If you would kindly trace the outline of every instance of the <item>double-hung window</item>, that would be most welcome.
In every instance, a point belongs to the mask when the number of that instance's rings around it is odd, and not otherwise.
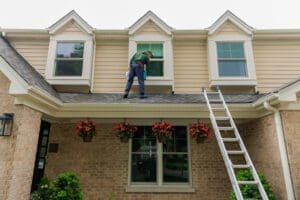
[[[218,67],[219,77],[247,77],[247,68],[243,42],[217,42],[217,49],[218,63]]]
[[[56,55],[55,62],[55,76],[82,76],[83,66],[83,64],[84,42],[58,42],[57,45]]]
[[[188,149],[187,130],[185,126],[176,126],[171,138],[167,140],[165,144],[159,143],[151,132],[151,126],[139,126],[138,131],[132,139],[131,152],[130,175],[131,173],[130,181],[131,185],[155,185],[159,186],[164,185],[188,185],[190,182],[189,153]]]
[[[137,52],[142,52],[150,50],[153,54],[153,58],[150,59],[150,66],[146,68],[148,77],[149,76],[158,77],[163,77],[164,75],[164,61],[163,44],[161,43],[138,43],[137,46]]]

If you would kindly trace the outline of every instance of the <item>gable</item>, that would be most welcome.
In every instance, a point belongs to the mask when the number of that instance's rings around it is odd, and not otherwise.
[[[147,22],[141,27],[137,30],[136,34],[146,34],[151,35],[156,34],[160,35],[162,34],[166,35],[166,33],[158,26],[151,20],[150,20]]]
[[[81,29],[79,25],[73,20],[70,20],[67,24],[62,27],[57,33],[58,34],[63,34],[61,33],[68,34],[85,34],[85,31]]]
[[[218,29],[220,30],[217,30],[215,34],[224,34],[228,35],[237,34],[245,34],[245,32],[243,31],[229,20],[228,20]]]

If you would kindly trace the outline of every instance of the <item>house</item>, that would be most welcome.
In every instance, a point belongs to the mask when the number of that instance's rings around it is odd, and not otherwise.
[[[172,28],[150,10],[127,29],[113,30],[94,29],[73,10],[47,29],[1,29],[0,46],[0,113],[3,125],[5,116],[11,116],[12,130],[5,133],[1,129],[0,144],[0,199],[15,200],[27,200],[43,175],[53,178],[60,172],[69,171],[75,172],[79,176],[86,199],[108,199],[111,194],[117,199],[228,199],[232,187],[215,136],[200,144],[196,143],[188,134],[188,125],[199,120],[210,123],[208,108],[201,92],[202,86],[213,92],[219,85],[252,160],[257,170],[264,173],[278,199],[300,199],[300,100],[300,29],[281,29],[261,30],[251,27],[228,10],[208,28],[196,30],[182,30]],[[138,99],[136,84],[133,89],[129,99],[122,98],[126,80],[123,76],[128,69],[128,62],[134,52],[151,49],[156,57],[151,60],[152,69],[148,69],[148,79],[146,83],[147,99]],[[172,145],[167,148],[149,134],[151,125],[161,119],[171,122],[175,128]],[[85,143],[76,135],[75,124],[79,119],[91,118],[99,126],[97,134],[90,143]],[[127,143],[121,143],[111,131],[114,125],[125,120],[139,127],[139,135]],[[3,115],[10,112],[14,115]]]

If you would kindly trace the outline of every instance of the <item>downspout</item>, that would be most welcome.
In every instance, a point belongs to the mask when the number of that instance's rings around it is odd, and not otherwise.
[[[274,118],[276,130],[276,134],[279,146],[279,149],[282,167],[285,184],[285,186],[287,194],[287,199],[290,200],[295,200],[294,194],[291,177],[288,160],[285,142],[283,132],[283,128],[281,120],[281,118],[279,110],[274,107],[271,106],[269,102],[265,101],[264,103],[264,107],[268,110],[274,113]]]

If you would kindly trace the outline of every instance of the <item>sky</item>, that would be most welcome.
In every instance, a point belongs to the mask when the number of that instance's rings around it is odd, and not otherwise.
[[[94,28],[103,29],[122,29],[130,26],[150,9],[169,25],[174,28],[179,29],[202,29],[208,27],[228,9],[251,26],[258,29],[287,28],[300,28],[300,0],[205,0],[207,1],[199,0],[46,0],[0,0],[0,28],[46,28],[50,26],[70,11],[74,10]]]

